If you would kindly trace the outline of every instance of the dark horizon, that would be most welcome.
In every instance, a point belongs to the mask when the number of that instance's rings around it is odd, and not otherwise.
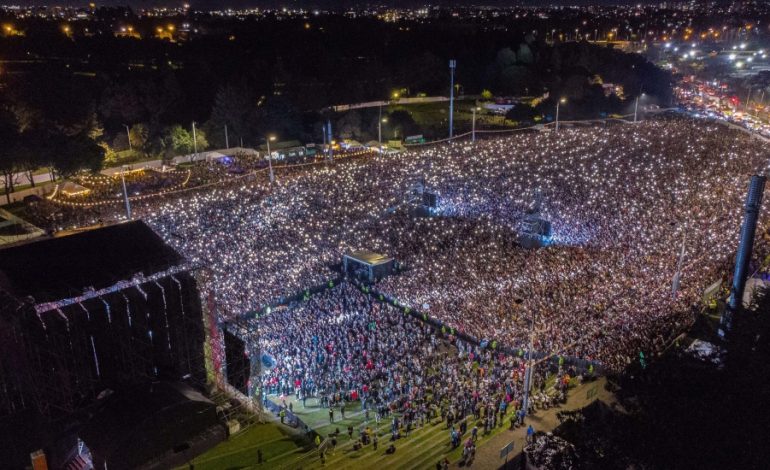
[[[322,0],[193,0],[186,1],[162,0],[107,0],[94,2],[98,6],[106,6],[110,7],[125,6],[136,8],[171,7],[181,6],[186,3],[190,4],[192,9],[211,10],[234,8],[238,9],[251,7],[270,8],[295,7],[301,8],[340,9],[369,6],[383,6],[404,8],[430,6],[449,7],[486,7],[549,6],[631,5],[636,4],[655,5],[661,1],[643,0],[553,0],[546,3],[535,0],[486,0],[474,1],[452,0],[434,0],[429,2],[417,0],[391,0],[375,1],[341,0],[326,1]],[[91,3],[87,0],[73,1],[25,0],[13,0],[7,3],[0,1],[0,6],[18,5],[23,7],[38,6],[66,6],[83,7]]]

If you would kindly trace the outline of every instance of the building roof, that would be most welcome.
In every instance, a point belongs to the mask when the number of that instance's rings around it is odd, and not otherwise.
[[[270,147],[271,151],[282,150],[297,147],[301,147],[303,146],[301,142],[297,140],[289,140],[287,141],[283,141],[270,143]],[[268,148],[266,143],[262,144],[258,147],[259,150],[264,151]]]
[[[121,280],[129,280],[140,271],[146,276],[163,271],[182,262],[183,258],[169,246],[142,221],[135,221],[105,227],[60,237],[44,239],[0,250],[0,287],[19,299],[30,296],[37,302],[50,302],[81,294],[87,288],[92,287],[96,290],[110,286]]]
[[[393,259],[385,255],[380,254],[365,250],[356,250],[358,251],[353,251],[346,254],[347,257],[351,258],[363,263],[371,265],[376,265],[385,263],[389,262]]]
[[[131,388],[116,392],[103,399],[94,410],[91,417],[80,430],[79,434],[94,455],[109,462],[109,468],[137,468],[149,461],[158,458],[178,444],[183,443],[218,423],[215,404],[188,385],[180,382],[141,383]]]

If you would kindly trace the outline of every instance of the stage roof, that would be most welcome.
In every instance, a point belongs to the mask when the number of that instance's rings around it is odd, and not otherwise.
[[[182,262],[183,258],[169,246],[142,221],[134,221],[86,231],[71,235],[40,240],[0,250],[0,287],[18,298],[32,296],[37,303],[53,301],[81,294],[88,287],[93,287],[97,290],[110,286],[121,280],[129,280],[138,272],[149,275],[165,270]]]
[[[347,253],[345,256],[356,260],[363,263],[371,265],[375,265],[389,262],[393,259],[385,255],[379,254],[372,252],[364,250],[360,250]]]
[[[185,383],[160,381],[152,383],[139,384],[131,388],[116,392],[104,399],[94,408],[91,417],[80,430],[79,434],[95,456],[109,461],[109,469],[150,468],[167,468],[162,465],[153,466],[145,464],[159,458],[175,447],[189,441],[206,430],[218,424],[215,404]]]

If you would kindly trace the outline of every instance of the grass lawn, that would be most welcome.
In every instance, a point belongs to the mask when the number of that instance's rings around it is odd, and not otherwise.
[[[387,107],[387,113],[399,110],[409,112],[415,122],[429,134],[433,132],[444,132],[448,126],[449,108],[449,102],[438,102],[403,105],[393,105]],[[454,123],[455,133],[459,134],[471,131],[473,115],[472,108],[475,104],[475,100],[456,100],[454,107]],[[505,120],[502,116],[489,113],[484,110],[476,112],[476,123],[477,129],[515,127],[517,123],[509,120]],[[383,127],[383,139],[389,136],[386,123]]]
[[[294,402],[294,412],[324,438],[339,428],[340,434],[336,451],[326,453],[326,463],[322,464],[317,452],[307,452],[303,454],[286,455],[284,459],[272,462],[271,468],[303,469],[312,468],[343,468],[375,470],[379,468],[432,468],[437,461],[446,457],[451,461],[458,461],[462,454],[462,447],[451,449],[448,429],[445,422],[440,422],[438,418],[422,427],[413,430],[408,437],[403,437],[394,443],[397,450],[393,455],[386,454],[385,450],[390,443],[390,418],[381,420],[379,427],[375,427],[374,412],[370,412],[370,420],[364,424],[376,431],[379,438],[379,445],[377,450],[370,444],[357,451],[352,450],[353,443],[358,439],[360,426],[364,421],[365,415],[361,412],[359,402],[346,405],[346,420],[341,420],[339,410],[335,407],[334,424],[329,423],[328,408],[318,408],[315,399],[307,401],[308,409],[303,409],[301,403]],[[483,435],[483,422],[475,423],[480,429],[477,445],[482,444],[506,429],[511,411],[507,415],[503,426],[494,429],[487,435]],[[461,441],[468,438],[474,423],[471,416],[468,422],[468,430]],[[348,438],[347,425],[352,425],[354,429],[353,439]]]
[[[257,464],[257,451],[261,450],[267,466],[266,468],[279,468],[279,462],[285,462],[295,457],[304,450],[300,438],[289,433],[287,428],[272,422],[267,423],[254,425],[228,439],[192,461],[196,470],[215,470],[248,468]]]
[[[391,455],[384,453],[390,442],[390,417],[384,418],[376,425],[374,412],[370,410],[370,418],[367,422],[359,401],[346,404],[346,419],[341,419],[339,408],[335,406],[334,423],[329,422],[328,408],[321,408],[315,398],[308,399],[306,408],[292,396],[286,398],[286,403],[291,403],[295,414],[324,439],[339,428],[335,451],[327,450],[325,464],[321,463],[319,454],[311,443],[295,430],[276,422],[252,426],[193,460],[196,469],[238,469],[249,468],[302,469],[319,468],[376,470],[380,468],[432,468],[440,459],[448,458],[452,463],[461,459],[462,445],[456,449],[451,449],[447,425],[438,418],[412,431],[408,437],[403,437],[395,442],[396,453]],[[476,446],[482,445],[497,435],[507,431],[513,410],[509,408],[501,426],[496,427],[487,435],[483,434],[483,420],[474,421],[472,416],[468,418],[467,432],[461,439],[462,444],[470,435],[470,431],[475,424],[479,429],[479,439]],[[352,448],[362,425],[370,427],[378,435],[379,443],[377,451],[370,444],[357,451]],[[257,449],[261,450],[266,461],[260,466],[257,462]],[[347,428],[350,424],[354,427],[353,440],[348,437]],[[270,396],[271,401],[281,404],[280,397]],[[551,385],[556,377],[548,377],[547,384]]]

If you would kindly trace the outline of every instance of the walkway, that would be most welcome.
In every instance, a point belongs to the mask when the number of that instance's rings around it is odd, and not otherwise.
[[[46,233],[43,230],[27,222],[13,214],[3,209],[0,209],[0,245],[15,243],[23,240],[40,237]]]

